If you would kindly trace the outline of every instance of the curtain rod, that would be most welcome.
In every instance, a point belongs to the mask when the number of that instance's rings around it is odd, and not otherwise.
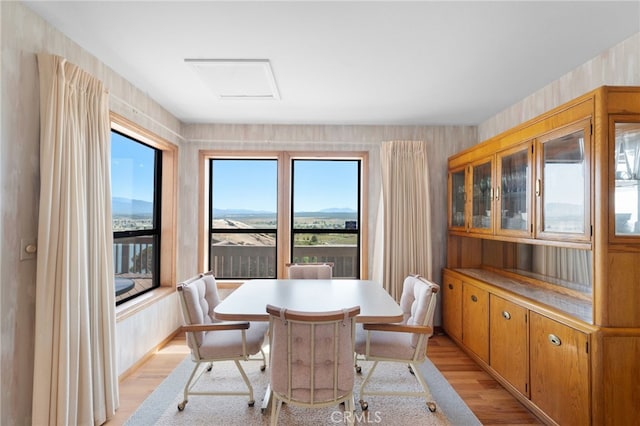
[[[124,106],[132,110],[135,114],[139,114],[170,133],[178,138],[178,139],[183,142],[187,140],[183,136],[151,116],[143,112],[139,109],[128,102],[109,92],[109,98],[117,101]]]

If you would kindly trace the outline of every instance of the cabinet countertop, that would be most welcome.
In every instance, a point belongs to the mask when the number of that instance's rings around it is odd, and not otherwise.
[[[588,324],[593,324],[592,304],[588,301],[582,300],[572,296],[539,287],[495,272],[477,268],[453,268],[452,270],[476,279],[531,300],[551,307]]]

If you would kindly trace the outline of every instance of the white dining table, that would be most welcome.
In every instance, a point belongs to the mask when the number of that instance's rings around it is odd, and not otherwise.
[[[320,280],[312,279],[260,279],[247,281],[231,293],[214,308],[214,314],[217,319],[240,321],[268,321],[269,317],[266,311],[266,304],[298,311],[313,312],[331,311],[360,305],[360,312],[355,321],[362,323],[390,323],[403,321],[403,313],[396,301],[376,282],[369,280],[345,279]]]
[[[403,312],[393,298],[378,283],[368,280],[344,279],[321,280],[311,279],[260,279],[247,281],[221,301],[214,309],[214,316],[220,320],[243,321],[269,321],[269,316],[266,311],[266,304],[298,311],[313,312],[331,311],[360,305],[360,314],[356,316],[356,321],[362,323],[390,323],[403,321]],[[261,409],[262,413],[267,412],[272,396],[270,384],[266,390]]]

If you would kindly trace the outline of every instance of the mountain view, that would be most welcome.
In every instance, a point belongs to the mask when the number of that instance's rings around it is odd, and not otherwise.
[[[133,199],[134,200],[120,197],[112,197],[112,216],[151,216],[153,209],[153,203],[145,201]]]
[[[112,197],[112,210],[114,230],[137,229],[147,229],[153,226],[152,221],[153,203],[141,200],[118,197]],[[294,212],[294,220],[296,228],[320,228],[339,229],[354,226],[357,220],[357,212],[349,208],[329,208],[313,212]],[[270,228],[276,226],[276,213],[262,210],[236,209],[213,209],[213,221],[214,227],[229,228],[246,226],[252,228]]]

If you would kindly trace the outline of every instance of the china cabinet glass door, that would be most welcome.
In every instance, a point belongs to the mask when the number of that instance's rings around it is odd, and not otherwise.
[[[450,186],[449,191],[450,197],[449,224],[450,228],[460,228],[464,229],[466,217],[466,202],[467,198],[465,181],[466,171],[466,167],[450,173]]]
[[[497,187],[495,192],[496,206],[496,214],[501,214],[496,222],[497,233],[505,234],[531,236],[531,229],[529,225],[531,218],[531,173],[532,143],[528,142],[497,154]]]
[[[493,190],[492,183],[492,159],[471,164],[471,222],[470,227],[473,232],[489,233],[493,232],[493,227],[492,220],[493,216],[492,211]]]
[[[547,238],[583,241],[590,239],[590,174],[589,164],[591,132],[590,121],[586,120],[568,128],[539,139],[538,152],[538,178],[535,185],[537,208],[537,228],[538,238]]]
[[[617,122],[614,127],[615,137],[615,147],[613,156],[615,175],[615,217],[615,236],[627,236],[636,237],[640,236],[640,221],[639,217],[640,207],[640,123]]]

